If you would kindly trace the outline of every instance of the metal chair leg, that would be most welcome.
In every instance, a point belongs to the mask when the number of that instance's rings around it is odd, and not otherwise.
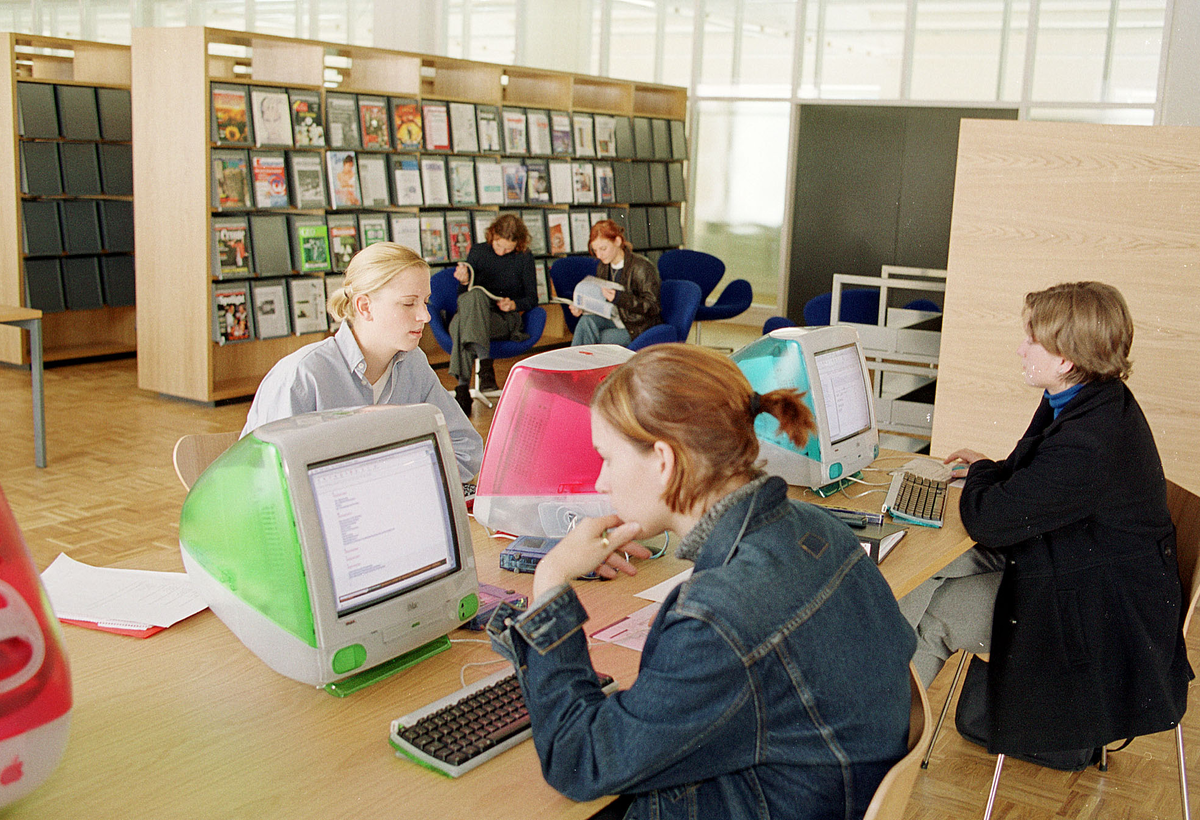
[[[1181,724],[1177,724],[1175,731],[1176,739],[1177,754],[1179,766],[1181,799],[1182,805],[1182,815],[1185,820],[1190,820],[1190,807],[1188,793],[1186,766],[1182,729]]]
[[[998,756],[993,779],[984,815],[984,820],[990,820],[991,815],[1005,757],[1004,753]]]
[[[932,752],[947,714],[954,694],[957,689],[964,671],[966,664],[972,653],[963,650],[960,660],[933,732],[932,738],[920,765],[922,769],[927,769]]]

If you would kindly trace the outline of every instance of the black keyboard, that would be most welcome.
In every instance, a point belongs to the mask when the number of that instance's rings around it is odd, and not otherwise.
[[[508,667],[410,713],[392,722],[389,740],[397,753],[455,778],[531,736],[530,720],[515,672]],[[606,692],[616,688],[614,678],[602,674],[601,683]]]
[[[928,527],[939,527],[943,525],[946,497],[948,492],[949,482],[922,477],[906,471],[901,471],[894,473],[883,508],[895,519]]]

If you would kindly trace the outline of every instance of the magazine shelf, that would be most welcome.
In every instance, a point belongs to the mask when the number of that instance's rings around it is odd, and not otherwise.
[[[534,252],[543,273],[556,255],[584,252],[586,230],[596,218],[667,220],[673,229],[636,244],[640,250],[678,246],[683,242],[686,90],[434,56],[195,27],[134,29],[132,49],[136,226],[139,251],[137,342],[141,388],[207,403],[252,395],[262,377],[280,357],[323,336],[324,330],[297,334],[294,309],[288,333],[265,333],[223,317],[237,304],[255,318],[255,289],[284,283],[289,295],[299,280],[332,282],[351,249],[382,237],[419,247],[434,269],[455,262],[466,230],[474,242],[498,212],[513,210],[542,231],[542,247]],[[308,93],[322,112],[323,144],[300,144],[275,132],[265,106],[272,96],[289,100],[289,125],[296,100]],[[539,126],[540,144],[548,147],[551,121],[592,137],[607,132],[609,153],[577,148],[534,150],[521,129]],[[257,230],[287,222],[284,256],[293,264],[264,266]],[[656,188],[617,198],[610,171],[618,165],[621,181],[652,176]],[[633,152],[633,126],[659,138],[660,152]],[[528,184],[532,172],[558,176],[554,198]],[[227,130],[242,88],[247,134]],[[626,123],[628,151],[617,155],[610,127],[613,120]],[[565,220],[578,241],[551,247],[549,239]],[[607,198],[601,201],[595,167],[608,165]],[[312,191],[314,165],[322,177],[323,193],[300,198],[299,191]],[[324,267],[317,250],[322,217],[328,249]],[[231,89],[236,103],[214,105],[214,94]],[[439,348],[422,342],[432,362],[445,359]],[[483,140],[494,121],[499,143]],[[271,194],[283,186],[280,168],[285,168],[287,194]],[[564,333],[556,324],[547,328],[548,339]],[[602,131],[591,131],[595,117],[601,117]],[[232,293],[245,281],[245,297]]]

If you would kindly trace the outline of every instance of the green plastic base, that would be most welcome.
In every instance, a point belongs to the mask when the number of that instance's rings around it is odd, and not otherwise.
[[[851,486],[857,482],[853,481],[851,477],[846,477],[812,490],[818,495],[823,498],[828,497],[841,490]],[[860,479],[863,477],[861,471],[853,473],[853,477]]]
[[[426,644],[379,665],[342,679],[327,684],[323,687],[328,693],[337,697],[346,697],[372,684],[411,667],[424,660],[450,648],[451,644],[448,636],[441,636]]]

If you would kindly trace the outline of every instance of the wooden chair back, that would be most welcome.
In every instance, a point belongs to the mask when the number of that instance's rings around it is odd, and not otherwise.
[[[925,751],[932,739],[933,729],[928,698],[915,669],[910,665],[910,678],[911,700],[908,753],[890,769],[878,787],[864,815],[864,820],[901,820],[913,789]]]
[[[177,441],[173,450],[173,462],[176,473],[184,487],[189,490],[194,482],[213,460],[239,439],[240,430],[216,433],[184,435]]]
[[[1200,559],[1200,497],[1168,480],[1167,497],[1169,510],[1176,527],[1178,565],[1185,600],[1186,612],[1183,629],[1186,634],[1200,597],[1200,572],[1196,572]]]

